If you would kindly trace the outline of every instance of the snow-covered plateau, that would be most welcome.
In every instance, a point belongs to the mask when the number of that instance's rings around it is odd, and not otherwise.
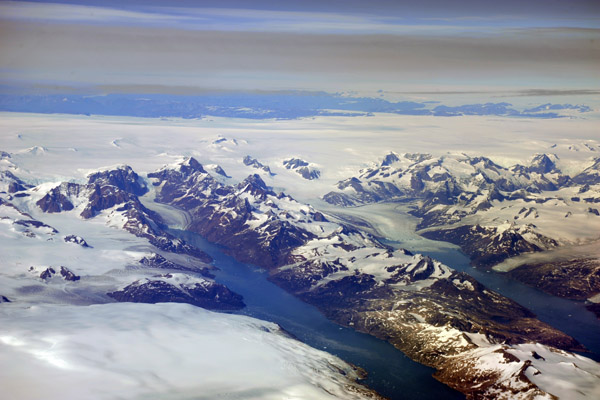
[[[538,320],[532,312],[465,274],[420,253],[415,242],[410,251],[387,246],[377,234],[394,229],[387,212],[368,214],[374,203],[399,200],[415,206],[411,212],[418,233],[454,242],[467,232],[482,265],[491,266],[536,253],[586,247],[584,260],[597,260],[593,245],[600,237],[598,164],[600,150],[595,121],[563,119],[549,121],[473,116],[445,119],[427,116],[329,117],[282,121],[211,118],[196,120],[87,117],[2,113],[0,175],[0,350],[2,387],[18,398],[114,398],[116,393],[125,398],[376,398],[376,394],[355,382],[363,373],[340,359],[292,339],[273,323],[203,310],[236,310],[244,307],[243,298],[216,279],[210,256],[169,232],[168,227],[184,227],[223,247],[225,253],[268,270],[269,280],[313,306],[335,322],[388,341],[414,360],[437,369],[435,378],[473,399],[592,399],[600,396],[600,364],[573,352],[585,350],[577,340]],[[594,261],[574,267],[591,285],[580,299],[596,299]],[[422,241],[443,250],[446,243]],[[35,378],[37,385],[22,384]]]

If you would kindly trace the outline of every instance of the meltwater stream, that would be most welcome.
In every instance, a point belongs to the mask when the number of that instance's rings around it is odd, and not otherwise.
[[[412,361],[390,344],[366,334],[342,327],[328,320],[315,307],[303,302],[267,280],[267,273],[254,266],[238,262],[233,258],[224,254],[221,248],[208,242],[195,233],[172,229],[172,234],[203,250],[214,258],[214,265],[220,269],[215,272],[216,280],[243,296],[247,307],[238,313],[277,323],[300,340],[316,348],[324,350],[364,369],[368,372],[368,377],[363,383],[392,400],[414,400],[465,399],[462,395],[435,380],[432,376],[434,370]]]

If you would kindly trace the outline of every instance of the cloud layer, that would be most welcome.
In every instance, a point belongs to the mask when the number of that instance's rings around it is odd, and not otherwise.
[[[292,89],[337,91],[352,90],[413,90],[421,88],[479,87],[542,88],[554,90],[595,88],[600,80],[600,29],[593,13],[586,17],[569,15],[571,26],[554,27],[557,15],[533,21],[527,13],[517,17],[483,12],[474,6],[474,14],[447,13],[447,17],[440,17],[439,10],[427,16],[422,9],[412,10],[412,17],[399,17],[393,13],[386,15],[377,6],[395,10],[391,3],[377,2],[371,13],[357,11],[361,8],[354,2],[337,14],[314,7],[300,10],[281,9],[274,6],[266,10],[236,8],[233,2],[230,8],[191,8],[189,3],[175,3],[176,7],[154,2],[147,6],[127,9],[94,5],[0,2],[0,83],[77,84],[99,86],[156,85],[167,88],[181,86],[231,90],[271,90]]]

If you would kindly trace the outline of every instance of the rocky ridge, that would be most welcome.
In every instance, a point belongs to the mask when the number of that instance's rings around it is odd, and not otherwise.
[[[507,275],[529,285],[534,286],[545,292],[559,297],[582,301],[589,299],[593,300],[587,302],[586,307],[600,319],[600,306],[598,300],[592,301],[600,296],[600,260],[595,258],[574,258],[569,260],[539,263],[527,263],[510,270]]]
[[[115,252],[103,244],[96,249],[81,236],[73,234],[61,235],[59,230],[22,211],[20,207],[36,210],[35,214],[46,213],[76,212],[84,220],[100,218],[139,237],[145,238],[158,250],[173,254],[175,261],[157,253],[148,253],[133,265],[126,264],[108,277],[95,273],[93,267],[77,265],[78,257],[65,257],[73,263],[72,268],[54,264],[31,265],[27,270],[29,276],[43,286],[21,278],[22,272],[12,277],[17,302],[28,301],[27,293],[45,293],[45,301],[52,302],[55,295],[59,302],[72,301],[88,304],[113,300],[135,302],[181,302],[215,310],[236,310],[245,307],[241,296],[214,280],[211,272],[214,268],[204,263],[212,260],[206,254],[163,231],[160,225],[160,217],[142,205],[138,197],[148,190],[142,179],[129,167],[125,166],[90,174],[87,184],[64,183],[43,193],[44,187],[36,188],[28,185],[30,196],[26,199],[19,199],[18,206],[7,200],[9,193],[0,198],[0,221],[7,237],[24,237],[37,254],[48,253],[47,262],[52,263],[51,254],[61,251],[60,245],[77,246],[93,257],[100,252]],[[16,271],[20,270],[17,265],[11,267]],[[11,302],[6,295],[3,302]]]
[[[286,169],[294,171],[300,175],[305,179],[310,180],[319,179],[320,175],[320,171],[314,167],[311,163],[298,158],[292,158],[283,161],[283,164]]]
[[[323,199],[332,204],[346,207],[378,202],[406,202],[412,205],[412,214],[420,218],[418,233],[430,239],[447,241],[458,245],[470,257],[474,266],[491,267],[519,254],[543,251],[570,244],[598,240],[600,223],[598,205],[600,201],[600,158],[595,158],[583,170],[569,175],[560,170],[558,157],[553,154],[536,154],[528,164],[505,168],[484,157],[474,157],[463,154],[452,154],[436,157],[427,154],[389,153],[377,165],[360,171],[359,175],[337,183],[337,191],[326,194]],[[547,276],[541,273],[542,269],[534,276],[538,276],[538,282],[526,282],[541,288]],[[593,289],[600,292],[600,285]],[[584,260],[573,260],[577,264]],[[513,274],[518,280],[520,275]]]
[[[271,171],[270,167],[264,165],[256,159],[248,155],[243,158],[243,161],[244,165],[249,166],[253,168],[261,170],[265,172],[270,176],[274,176],[275,174]]]
[[[81,184],[68,182],[62,183],[52,189],[36,202],[42,211],[49,213],[57,213],[67,211],[77,210],[83,219],[90,219],[103,214],[113,223],[137,236],[146,238],[154,246],[165,251],[188,254],[198,258],[206,262],[210,262],[210,257],[201,251],[174,237],[162,229],[163,222],[159,215],[145,207],[140,201],[138,197],[146,193],[148,189],[142,179],[128,166],[121,166],[114,169],[89,174],[87,184]]]
[[[225,286],[211,280],[192,276],[182,273],[168,273],[161,275],[156,275],[136,281],[116,291],[107,293],[111,297],[120,302],[156,303],[167,302],[185,303],[213,310],[236,310],[246,307],[240,295],[231,291]]]
[[[573,339],[536,319],[530,312],[512,301],[484,287],[466,274],[459,273],[428,257],[402,250],[392,250],[365,233],[331,221],[328,217],[282,193],[274,193],[258,175],[253,175],[236,185],[226,186],[214,180],[194,158],[188,158],[178,165],[164,168],[148,175],[157,189],[156,200],[186,210],[193,218],[188,229],[197,232],[211,241],[226,246],[228,252],[241,261],[253,263],[268,270],[272,281],[317,307],[332,320],[389,341],[412,358],[438,369],[438,378],[474,398],[498,398],[492,394],[508,385],[516,385],[515,398],[527,398],[526,392],[544,394],[531,380],[518,374],[506,381],[498,379],[498,373],[523,361],[507,354],[508,349],[521,343],[542,343],[546,346],[568,349],[582,349]],[[507,366],[497,365],[493,373],[481,373],[469,368],[459,380],[450,372],[457,366],[448,364],[448,356],[469,358],[481,350],[502,343],[506,347],[493,350],[506,355]],[[472,334],[480,334],[485,339],[477,344],[467,338]],[[439,332],[448,332],[450,339],[439,341]]]

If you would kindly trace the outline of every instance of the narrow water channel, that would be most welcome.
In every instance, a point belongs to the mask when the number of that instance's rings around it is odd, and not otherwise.
[[[538,319],[572,336],[586,347],[591,353],[581,353],[587,357],[600,361],[600,322],[593,313],[586,309],[584,303],[556,297],[545,293],[539,290],[509,278],[501,273],[477,269],[471,266],[469,258],[458,250],[441,252],[429,251],[424,253],[459,271],[464,271],[488,287],[522,305],[535,313]],[[400,242],[395,245],[401,246]]]
[[[392,400],[443,400],[464,399],[463,395],[436,381],[432,376],[434,370],[412,361],[388,343],[373,337],[338,325],[325,318],[315,307],[303,302],[267,280],[267,273],[252,265],[241,263],[223,253],[220,247],[208,242],[198,235],[187,231],[171,229],[172,234],[203,250],[214,258],[214,265],[220,269],[215,272],[217,281],[226,285],[232,290],[242,295],[247,307],[238,313],[277,323],[300,340],[316,348],[324,350],[366,370],[369,376],[363,383]]]
[[[509,278],[501,273],[474,268],[470,264],[470,259],[460,251],[459,247],[448,243],[430,240],[416,234],[415,229],[418,219],[408,213],[408,205],[400,203],[381,203],[346,209],[329,208],[328,211],[341,216],[350,216],[367,222],[373,234],[385,238],[384,243],[395,248],[404,248],[416,253],[426,254],[457,270],[467,273],[491,289],[515,301],[532,311],[541,320],[573,337],[585,346],[590,352],[581,354],[600,362],[600,321],[593,313],[586,309],[583,302],[559,298],[545,293],[535,288]]]

